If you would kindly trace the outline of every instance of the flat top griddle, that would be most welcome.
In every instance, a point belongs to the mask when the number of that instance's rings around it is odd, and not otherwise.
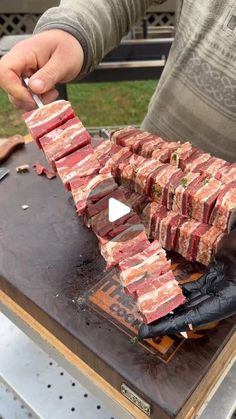
[[[3,291],[57,337],[76,354],[111,384],[119,390],[122,383],[126,384],[151,404],[153,417],[175,417],[198,386],[215,360],[232,336],[235,329],[235,317],[222,321],[218,327],[205,331],[205,336],[201,339],[185,340],[181,337],[172,336],[133,345],[130,338],[136,335],[140,319],[135,307],[120,287],[114,272],[104,272],[105,264],[100,255],[96,238],[83,224],[76,214],[70,193],[65,191],[59,179],[49,180],[37,176],[32,169],[30,174],[16,174],[15,167],[26,163],[32,166],[36,161],[45,162],[41,152],[37,150],[35,144],[31,144],[15,153],[5,165],[11,170],[10,176],[0,183],[0,285]],[[173,264],[180,282],[199,277],[199,265],[189,264],[177,258]],[[29,209],[25,211],[20,207],[25,204],[29,205]]]

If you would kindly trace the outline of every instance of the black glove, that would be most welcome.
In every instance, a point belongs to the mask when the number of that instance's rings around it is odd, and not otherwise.
[[[149,325],[142,324],[139,331],[139,338],[143,339],[167,335],[187,331],[195,327],[204,326],[210,323],[224,319],[236,313],[236,229],[234,228],[221,242],[214,260],[206,269],[205,273],[199,280],[188,283],[182,286],[183,293],[187,299],[186,303],[175,310],[173,314],[170,314],[155,322]]]

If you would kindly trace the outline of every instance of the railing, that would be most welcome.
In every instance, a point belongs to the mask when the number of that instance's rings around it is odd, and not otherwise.
[[[0,0],[0,37],[6,35],[31,34],[40,15],[49,8],[59,4],[59,0],[16,0],[12,1],[6,0]],[[152,6],[147,12],[143,21],[134,28],[129,35],[130,36],[135,39],[145,37],[150,37],[152,38],[156,36],[156,28],[165,27],[169,28],[174,26],[175,12],[175,0],[169,0],[162,5]],[[144,31],[146,31],[146,36],[144,36]]]

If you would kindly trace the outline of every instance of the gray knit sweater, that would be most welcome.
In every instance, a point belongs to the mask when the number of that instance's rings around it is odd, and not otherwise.
[[[142,127],[165,138],[184,141],[189,140],[196,146],[231,161],[236,161],[236,0],[206,0],[202,1],[190,0],[180,0],[178,6],[178,13],[175,39],[166,65],[157,88],[151,100],[147,114],[143,122]],[[61,7],[49,9],[41,18],[36,28],[36,32],[57,28],[62,29],[74,35],[79,41],[84,49],[85,59],[81,77],[93,69],[101,60],[105,54],[117,45],[133,24],[139,20],[153,1],[149,0],[61,0]]]

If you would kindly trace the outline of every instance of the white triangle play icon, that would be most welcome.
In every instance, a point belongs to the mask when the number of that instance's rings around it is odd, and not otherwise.
[[[109,222],[113,222],[119,219],[125,215],[129,214],[131,210],[128,206],[117,200],[113,198],[111,198],[109,199],[108,208],[108,216]]]

